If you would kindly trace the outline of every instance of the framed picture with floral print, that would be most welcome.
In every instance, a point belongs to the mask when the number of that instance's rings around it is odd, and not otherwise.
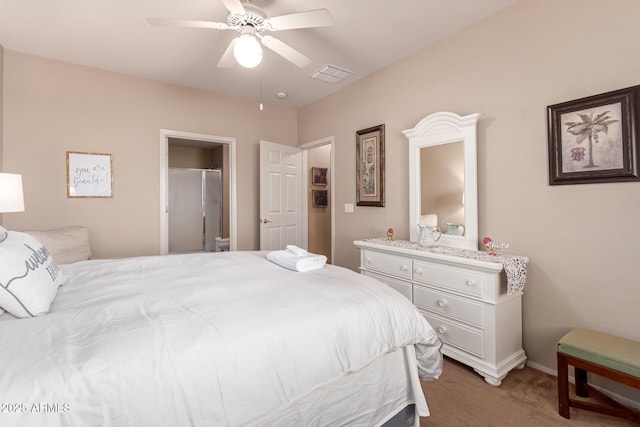
[[[638,105],[640,94],[640,86],[627,88],[548,106],[549,185],[636,181],[640,180],[638,169],[640,158],[638,147],[640,121],[638,117],[640,110]]]
[[[385,142],[385,124],[357,131],[356,134],[356,198],[357,206],[367,206],[384,207],[384,196]]]

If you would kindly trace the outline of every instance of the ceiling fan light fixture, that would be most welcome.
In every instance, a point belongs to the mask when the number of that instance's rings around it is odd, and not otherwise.
[[[261,63],[263,55],[263,50],[258,41],[251,31],[243,32],[240,37],[237,39],[233,49],[235,59],[240,65],[246,68],[254,68]]]

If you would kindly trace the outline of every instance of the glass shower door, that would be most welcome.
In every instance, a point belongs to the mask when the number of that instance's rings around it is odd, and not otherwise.
[[[203,250],[203,221],[202,198],[202,170],[169,168],[169,252],[186,252]]]
[[[169,253],[182,252],[215,251],[215,238],[221,236],[222,194],[222,179],[220,170],[169,168]]]

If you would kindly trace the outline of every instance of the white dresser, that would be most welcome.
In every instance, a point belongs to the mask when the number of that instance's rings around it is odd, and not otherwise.
[[[527,356],[522,348],[522,334],[521,291],[508,293],[506,275],[502,263],[451,254],[443,251],[425,249],[412,242],[404,241],[387,241],[383,239],[368,239],[353,242],[361,251],[361,272],[386,283],[410,299],[420,310],[444,343],[443,353],[473,368],[491,385],[498,386],[510,370],[523,368]],[[477,254],[486,259],[489,254],[470,251]]]

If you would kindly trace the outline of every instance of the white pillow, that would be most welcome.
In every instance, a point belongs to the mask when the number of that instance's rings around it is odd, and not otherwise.
[[[57,264],[66,264],[89,259],[91,254],[89,240],[89,233],[87,227],[75,226],[45,231],[26,231],[24,232],[32,236],[43,244],[49,251],[52,257]]]
[[[0,242],[4,241],[6,239],[7,235],[7,231],[1,224],[0,227]]]
[[[17,317],[22,318],[38,316],[47,313],[59,287],[62,283],[62,275],[58,266],[52,258],[45,246],[33,237],[25,233],[6,231],[3,227],[0,231],[0,307]]]

